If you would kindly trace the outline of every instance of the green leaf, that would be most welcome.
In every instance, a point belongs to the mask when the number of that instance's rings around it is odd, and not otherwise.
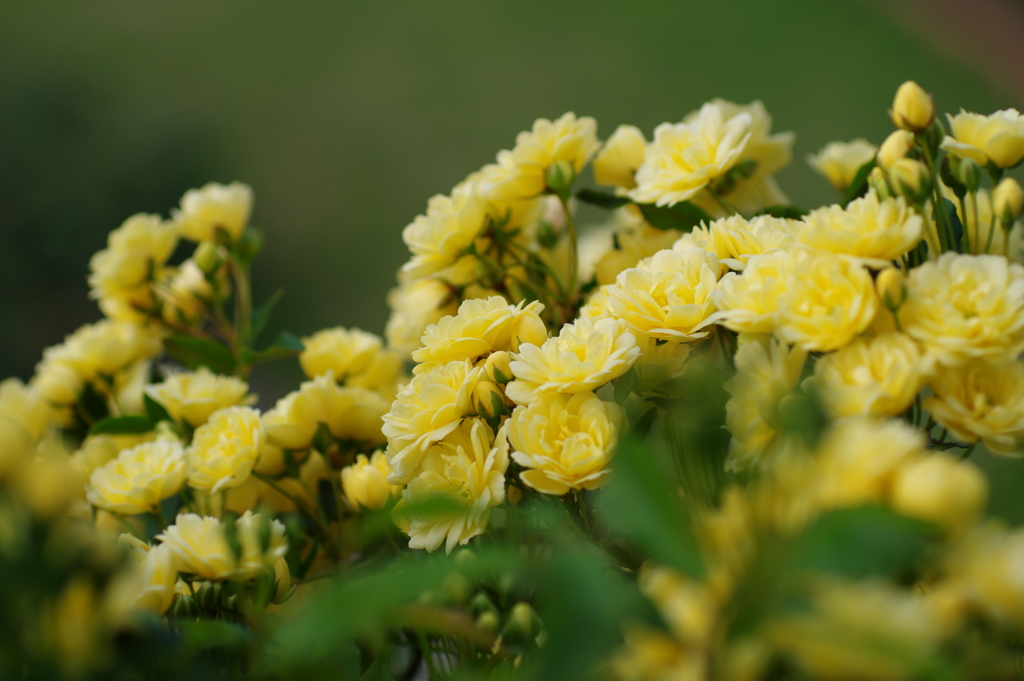
[[[253,641],[253,634],[240,625],[223,621],[200,620],[202,621],[182,623],[181,628],[182,643],[193,654],[214,649],[243,650]]]
[[[301,340],[292,334],[283,330],[273,345],[263,350],[256,351],[244,348],[241,353],[242,362],[249,365],[296,356],[305,350]]]
[[[614,384],[614,398],[616,403],[623,405],[632,393],[640,385],[640,378],[638,370],[633,366],[624,374],[617,379]]]
[[[254,342],[265,328],[270,319],[271,312],[277,303],[284,294],[284,289],[282,288],[276,291],[264,304],[254,309],[251,316],[250,335],[250,342]]]
[[[957,253],[964,253],[963,246],[964,232],[964,228],[957,211],[954,203],[948,199],[944,199],[945,208],[949,217],[953,233],[953,246]]]
[[[147,394],[143,392],[143,401],[146,414],[153,424],[159,423],[161,421],[174,421],[167,411],[160,403],[156,401]]]
[[[152,431],[154,427],[154,423],[149,416],[139,415],[125,415],[127,416],[108,417],[96,422],[89,431],[91,435],[108,434],[122,435],[127,434],[140,434]]]
[[[792,205],[779,204],[766,207],[754,215],[767,215],[778,218],[795,219],[800,219],[809,213],[808,210]]]
[[[934,526],[924,522],[904,517],[884,507],[865,506],[857,508],[836,510],[821,517],[803,533],[794,547],[788,562],[790,569],[829,572],[857,578],[873,575],[892,575],[908,567],[924,553],[930,541],[937,536]]]
[[[582,202],[602,208],[607,209],[615,209],[631,203],[630,198],[615,195],[611,193],[586,188],[580,190],[576,193],[576,197]]]
[[[230,349],[220,343],[210,340],[189,336],[177,335],[170,337],[164,341],[165,351],[172,357],[190,369],[195,369],[201,366],[205,366],[213,372],[228,375],[233,374],[236,368],[235,359]]]
[[[394,676],[380,660],[376,660],[370,666],[364,674],[359,679],[359,681],[395,681]]]
[[[96,390],[92,383],[86,383],[78,398],[78,405],[82,411],[90,417],[94,422],[103,419],[109,414],[109,410],[106,401]]]
[[[862,196],[868,191],[868,177],[876,165],[876,160],[873,158],[860,167],[854,178],[843,194],[841,203],[844,207],[853,200]]]
[[[644,449],[636,438],[630,437],[621,443],[613,463],[613,473],[609,484],[597,501],[597,515],[613,533],[633,544],[659,563],[676,568],[698,578],[704,569],[691,530],[689,512],[654,457]]]
[[[653,406],[638,418],[631,430],[632,435],[642,441],[647,436],[657,417],[659,411],[657,406]]]
[[[712,218],[702,209],[686,200],[667,207],[660,207],[653,204],[637,204],[647,222],[657,229],[664,230],[674,229],[684,232],[689,232],[702,222],[710,222]]]

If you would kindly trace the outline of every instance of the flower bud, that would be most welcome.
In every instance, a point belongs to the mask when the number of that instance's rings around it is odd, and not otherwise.
[[[1012,178],[1007,177],[1000,181],[994,190],[993,199],[994,213],[1006,229],[1024,212],[1024,191],[1019,183]]]
[[[484,419],[496,419],[508,411],[503,391],[494,383],[490,381],[480,381],[474,389],[474,402],[477,411]]]
[[[517,602],[509,614],[503,636],[513,642],[523,643],[533,638],[538,629],[539,619],[531,606],[524,602]]]
[[[913,204],[921,204],[927,197],[931,189],[931,178],[926,166],[919,161],[908,158],[898,159],[890,171],[890,178],[897,192]]]
[[[476,615],[487,612],[497,613],[497,608],[489,597],[485,592],[481,591],[472,598],[469,604],[469,609],[472,614]]]
[[[915,81],[906,81],[897,90],[890,115],[896,126],[904,130],[917,133],[927,129],[931,124],[934,117],[934,103],[930,94],[926,93]]]
[[[500,620],[497,613],[491,611],[487,611],[480,614],[476,621],[477,627],[484,633],[493,635],[497,630],[500,625]]]
[[[209,275],[216,271],[219,267],[222,261],[218,246],[213,243],[205,240],[198,245],[192,258],[196,264],[203,273]]]
[[[898,268],[890,266],[879,272],[875,281],[877,293],[887,308],[894,312],[900,307],[905,299],[906,291],[904,273]]]
[[[983,510],[987,501],[988,487],[985,477],[975,465],[967,461],[961,462],[946,454],[934,453],[929,456],[903,466],[898,471],[892,486],[892,502],[894,510],[904,515],[932,522],[954,533],[962,531],[972,526]]]
[[[879,167],[875,167],[869,174],[868,179],[868,185],[878,195],[879,199],[883,201],[892,197],[893,193],[883,170]]]
[[[510,365],[510,353],[505,351],[491,353],[487,358],[485,364],[485,373],[488,380],[498,385],[503,386],[514,378]]]
[[[897,130],[890,134],[882,144],[879,149],[876,156],[878,164],[887,171],[891,171],[896,162],[904,158],[913,146],[914,140],[913,135],[905,130]]]
[[[976,193],[979,187],[981,178],[981,168],[974,160],[950,155],[949,158],[953,173],[957,180],[964,185],[968,192]]]
[[[560,160],[552,164],[547,170],[545,174],[545,180],[548,188],[554,193],[560,195],[565,193],[570,189],[576,178],[576,172],[572,163],[564,160]]]

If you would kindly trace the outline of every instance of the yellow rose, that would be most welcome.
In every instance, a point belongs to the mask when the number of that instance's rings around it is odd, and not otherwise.
[[[564,165],[572,180],[580,172],[600,145],[596,137],[597,125],[595,119],[588,117],[578,118],[570,111],[555,121],[540,118],[535,122],[531,131],[524,131],[517,136],[515,148],[511,151],[503,151],[498,154],[498,164],[485,169],[483,173],[487,193],[496,200],[505,201],[524,199],[539,195],[547,188],[547,171],[558,165]]]
[[[897,90],[890,114],[894,124],[901,129],[912,132],[921,132],[930,126],[934,117],[934,103],[930,94],[925,91],[915,81],[905,81]]]
[[[593,169],[595,181],[598,185],[620,187],[628,190],[636,187],[634,175],[643,162],[645,149],[647,142],[642,132],[634,126],[620,125],[605,143],[593,161]]]
[[[948,117],[952,136],[947,135],[942,142],[942,148],[957,156],[974,160],[981,166],[986,166],[990,160],[1002,169],[1014,166],[1024,158],[1024,117],[1015,109],[999,110],[988,116],[962,111],[958,115]]]
[[[419,216],[403,230],[403,240],[414,255],[412,259],[402,267],[402,272],[408,276],[418,278],[429,276],[453,264],[484,228],[488,218],[486,201],[474,183],[466,183],[455,188],[450,196],[436,195],[429,200],[426,214]]]
[[[820,358],[815,367],[815,383],[820,389],[824,403],[833,414],[840,417],[860,415],[883,416],[896,416],[908,408],[922,387],[925,377],[925,364],[915,343],[906,335],[899,333],[886,333],[870,338],[858,338],[836,352]]]
[[[487,526],[491,509],[505,500],[505,473],[508,466],[508,441],[504,427],[494,437],[489,427],[480,419],[466,419],[444,440],[433,446],[422,470],[407,486],[403,493],[409,526],[410,548],[422,548],[432,552],[444,543],[447,554],[457,545],[465,545],[473,537],[482,534]],[[451,508],[431,508],[430,503],[434,499],[451,501]]]
[[[336,380],[343,381],[348,385],[363,387],[368,389],[389,388],[396,382],[401,366],[401,358],[397,352],[383,348],[383,342],[379,336],[360,330],[338,327],[320,331],[302,340],[304,350],[299,356],[300,365],[308,378],[315,378],[332,370]]]
[[[439,365],[458,360],[474,360],[491,352],[518,350],[520,343],[543,344],[547,339],[547,329],[539,315],[545,307],[539,302],[510,306],[505,299],[498,295],[484,300],[477,299],[464,301],[455,316],[448,316],[427,327],[422,338],[423,347],[413,353],[412,359],[420,364],[414,369],[414,373],[421,374]]]
[[[878,165],[886,171],[891,171],[897,163],[905,158],[912,148],[914,143],[914,137],[913,133],[903,130],[896,130],[888,136],[881,146],[877,154]]]
[[[1024,530],[1009,531],[996,522],[990,522],[973,530],[944,561],[952,586],[967,599],[968,603],[988,618],[1002,625],[1010,625],[1016,628],[1024,627],[1024,583],[1021,579],[1020,566],[1024,561]]]
[[[892,198],[880,201],[876,193],[870,190],[865,196],[850,202],[845,209],[837,204],[815,210],[805,216],[802,223],[797,223],[797,239],[814,249],[851,256],[868,267],[880,268],[899,258],[917,245],[921,238],[923,219],[911,209],[903,198]]]
[[[600,286],[614,283],[618,274],[624,270],[635,266],[643,259],[672,246],[682,235],[678,230],[661,230],[641,221],[639,222],[627,223],[615,231],[615,240],[617,247],[605,252],[595,264],[595,273]]]
[[[845,345],[871,325],[879,304],[873,281],[866,269],[850,259],[825,253],[802,254],[798,257],[785,293],[780,295],[777,332],[784,341],[798,345],[807,351],[832,351]]]
[[[186,471],[185,453],[180,443],[164,440],[156,440],[122,451],[117,457],[93,471],[86,488],[87,499],[93,506],[124,515],[132,515],[151,512],[165,499],[178,493],[185,483]]]
[[[84,325],[66,338],[63,344],[45,349],[42,365],[36,370],[45,374],[48,364],[62,364],[72,370],[84,381],[90,381],[99,376],[111,376],[139,360],[149,358],[161,351],[161,338],[153,331],[130,323],[106,320],[102,320],[90,325]]]
[[[173,419],[186,422],[195,428],[205,423],[214,412],[231,406],[246,406],[254,404],[257,399],[255,395],[248,394],[248,384],[237,378],[214,374],[203,366],[195,371],[172,374],[161,383],[146,386],[145,393],[152,399],[162,405]]]
[[[200,189],[190,189],[183,196],[180,203],[180,211],[173,211],[172,215],[179,226],[181,236],[195,242],[215,241],[218,228],[224,230],[232,240],[238,239],[249,222],[253,201],[253,193],[250,186],[237,182],[226,185],[211,182]]]
[[[523,482],[542,493],[560,496],[572,490],[595,489],[605,483],[611,471],[607,467],[614,453],[619,430],[625,423],[624,413],[616,404],[602,401],[591,392],[582,392],[571,395],[543,392],[529,406],[516,407],[507,430],[513,448],[512,459],[528,470],[521,472]]]
[[[984,510],[987,502],[988,488],[987,480],[979,468],[969,461],[959,461],[954,457],[938,451],[909,462],[898,469],[893,484],[891,493],[893,509],[902,514],[931,522],[956,535],[974,525]]]
[[[134,610],[148,611],[158,615],[165,613],[173,601],[178,574],[175,564],[175,556],[169,547],[163,544],[152,547],[130,535],[122,534],[118,542],[126,547],[132,571],[129,583],[124,586],[133,590],[130,607]]]
[[[1003,363],[973,361],[961,366],[940,369],[928,384],[935,395],[924,400],[923,405],[958,441],[974,445],[980,438],[991,451],[1020,457],[1024,438],[1024,364],[1018,361]]]
[[[375,444],[382,443],[384,438],[381,433],[382,417],[389,410],[389,404],[379,393],[358,387],[340,386],[334,378],[333,371],[329,370],[324,374],[301,384],[300,389],[279,400],[273,409],[262,417],[267,439],[271,444],[288,449],[305,449],[311,446],[320,425],[324,424],[335,438]]]
[[[796,262],[792,254],[782,250],[775,250],[749,259],[742,273],[728,273],[719,282],[712,294],[712,301],[718,311],[711,316],[712,320],[738,333],[770,334],[775,332],[781,297],[790,289],[793,270]]]
[[[340,473],[342,486],[346,499],[353,510],[358,511],[362,508],[373,510],[380,510],[386,505],[390,496],[398,496],[401,492],[401,486],[391,485],[385,480],[392,472],[382,451],[377,449],[369,459],[363,454],[357,455],[355,463],[343,468]]]
[[[264,444],[264,431],[257,411],[249,407],[235,406],[214,412],[206,423],[196,429],[191,445],[187,451],[188,467],[187,475],[189,485],[195,489],[209,490],[212,494],[241,485],[249,476]]]
[[[442,439],[456,428],[462,418],[471,412],[473,391],[482,369],[473,367],[469,361],[454,361],[416,376],[399,393],[389,412],[383,418],[383,433],[388,439],[387,459],[394,472],[388,481],[394,484],[407,483],[417,474],[423,454],[430,445]]]
[[[741,344],[733,358],[737,373],[724,384],[731,396],[726,406],[726,428],[732,434],[727,465],[731,470],[742,470],[773,461],[783,445],[780,430],[779,403],[798,387],[807,355],[806,351],[797,347],[789,348],[773,339],[763,342],[751,339]]]
[[[793,242],[797,221],[762,215],[753,218],[748,221],[741,216],[732,216],[714,221],[707,228],[714,243],[720,263],[734,270],[742,271],[751,257],[776,249],[787,249]],[[685,235],[672,249],[680,251],[686,239]],[[697,227],[691,234],[695,235],[703,228]]]
[[[178,238],[177,230],[156,215],[137,214],[127,219],[121,226],[110,233],[107,248],[94,254],[90,261],[90,297],[99,300],[100,308],[109,317],[126,321],[143,321],[148,315],[143,310],[152,309],[154,305],[149,283],[155,272],[159,271],[174,251]]]
[[[193,259],[186,259],[177,269],[168,269],[161,286],[156,289],[157,298],[160,302],[164,321],[172,325],[190,325],[196,321],[208,302],[214,299],[213,288]],[[219,282],[222,296],[230,288],[227,280]]]
[[[284,524],[247,511],[235,523],[242,555],[237,559],[231,549],[220,520],[210,517],[201,517],[195,514],[182,514],[177,517],[174,524],[156,537],[173,553],[178,570],[208,581],[237,580],[242,581],[256,577],[266,568],[272,568],[278,559],[287,553]],[[269,523],[269,541],[265,552],[260,542],[261,527],[264,523]]]
[[[48,401],[59,406],[72,405],[76,402],[85,382],[79,372],[70,364],[52,359],[46,359],[46,352],[62,346],[55,346],[44,351],[44,358],[36,367],[33,382]]]
[[[24,427],[33,441],[38,441],[46,430],[54,423],[57,415],[53,407],[46,400],[39,387],[33,384],[26,385],[16,378],[10,378],[0,382],[0,417],[11,419]]]
[[[455,314],[458,302],[449,285],[438,279],[422,279],[391,290],[387,301],[391,311],[385,330],[385,336],[391,349],[408,354],[420,346],[420,339],[426,327],[438,321],[445,315]]]
[[[997,256],[944,253],[934,262],[927,262],[911,270],[907,282],[908,297],[897,313],[903,331],[922,345],[931,359],[948,366],[962,363],[972,358],[984,358],[992,361],[1013,360],[1024,350],[1024,267]]]
[[[692,247],[682,251],[664,250],[640,262],[637,267],[619,273],[615,284],[607,289],[610,307],[616,316],[628,323],[630,328],[663,340],[682,342],[703,338],[708,335],[708,317],[714,310],[711,294],[717,284],[718,264],[716,257],[699,247]]]
[[[1024,190],[1018,182],[1012,177],[1007,177],[1002,179],[994,189],[992,195],[993,210],[1004,229],[1009,227],[1024,211]]]
[[[156,434],[151,432],[137,435],[110,435],[104,434],[87,436],[79,448],[72,456],[71,462],[79,471],[83,480],[88,481],[94,471],[117,457],[119,453],[143,443],[152,441],[156,438]]]
[[[629,370],[639,354],[635,336],[628,331],[624,322],[616,319],[593,319],[585,318],[563,326],[558,336],[547,340],[541,347],[524,343],[510,364],[516,380],[506,384],[506,397],[519,404],[529,404],[539,392],[549,391],[563,393],[573,393],[593,391]]]
[[[853,181],[860,168],[874,158],[877,148],[866,140],[859,138],[847,143],[838,141],[829,143],[815,155],[808,155],[807,161],[810,166],[829,181],[837,191],[844,192]]]

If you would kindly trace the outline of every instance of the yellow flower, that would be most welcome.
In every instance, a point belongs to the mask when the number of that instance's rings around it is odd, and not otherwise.
[[[893,509],[901,514],[931,522],[957,535],[973,526],[984,510],[987,501],[988,489],[987,480],[979,468],[969,461],[963,461],[942,452],[935,452],[904,464],[897,472],[891,491]]]
[[[388,439],[387,459],[394,472],[388,480],[394,484],[409,482],[419,471],[420,461],[427,448],[457,428],[461,419],[472,411],[472,395],[482,369],[473,367],[469,361],[454,361],[416,376],[399,393],[389,412],[383,418],[383,433]]]
[[[186,474],[185,452],[180,443],[164,440],[155,440],[123,451],[113,460],[96,469],[92,474],[86,487],[87,499],[93,506],[124,515],[133,515],[152,511],[161,501],[176,494],[184,485]]]
[[[402,487],[386,483],[386,478],[392,473],[383,451],[377,450],[369,460],[364,454],[357,455],[355,463],[343,468],[340,473],[342,486],[345,496],[353,510],[359,511],[361,507],[372,510],[380,510],[386,505],[389,497],[400,495]]]
[[[207,303],[214,298],[213,288],[193,259],[186,259],[177,269],[169,269],[160,287],[156,288],[156,294],[162,308],[162,318],[169,324],[192,324],[197,319]],[[223,294],[229,285],[226,279],[220,283]]]
[[[547,176],[549,169],[562,164],[575,178],[600,145],[596,137],[597,123],[592,117],[576,118],[575,113],[569,112],[553,122],[546,119],[538,119],[531,130],[522,132],[517,136],[515,148],[511,151],[503,151],[498,154],[498,164],[485,169],[483,174],[489,196],[498,201],[509,201],[529,198],[541,194],[547,187]]]
[[[678,342],[690,341],[708,336],[708,317],[714,310],[711,294],[717,284],[718,262],[715,256],[698,247],[692,247],[682,251],[664,250],[640,262],[637,267],[626,270],[619,274],[615,284],[607,289],[610,307],[616,316],[626,321],[630,328],[660,339]]]
[[[340,386],[334,378],[333,371],[329,370],[324,374],[301,384],[300,388],[278,401],[274,408],[263,416],[263,425],[269,443],[287,449],[306,449],[310,447],[322,423],[336,439],[375,444],[384,442],[381,432],[383,414],[388,412],[389,404],[379,393],[360,387]]]
[[[504,351],[517,351],[521,343],[542,344],[547,340],[547,330],[539,315],[545,307],[539,302],[511,306],[500,295],[485,299],[466,300],[460,306],[457,315],[444,317],[438,323],[427,326],[422,339],[423,348],[413,352],[412,359],[420,364],[413,371],[417,374],[424,373],[436,366],[458,360],[474,360],[491,352]]]
[[[83,480],[88,481],[96,469],[117,458],[119,453],[143,443],[152,441],[156,438],[156,434],[151,432],[138,435],[110,435],[104,434],[87,436],[79,448],[72,456],[71,462],[79,471]]]
[[[791,279],[795,263],[794,255],[782,250],[775,250],[749,259],[742,273],[728,273],[720,281],[712,294],[713,305],[719,310],[710,319],[738,333],[767,334],[775,332],[781,297],[791,288]]]
[[[808,352],[797,347],[789,348],[773,339],[763,342],[751,339],[741,344],[734,358],[736,374],[724,384],[731,397],[726,406],[726,428],[732,434],[727,465],[731,470],[742,470],[773,461],[783,446],[780,428],[779,407],[782,400],[793,392],[799,384]]]
[[[1019,163],[1024,156],[1024,117],[1015,109],[999,110],[988,116],[963,111],[954,116],[948,116],[952,136],[947,135],[942,142],[942,148],[957,156],[974,160],[981,166],[986,166],[990,160],[1000,168],[1009,168]]]
[[[1020,566],[1024,561],[1024,530],[1009,531],[995,522],[990,522],[972,531],[944,561],[952,582],[951,586],[982,614],[1000,624],[1012,626],[1016,628],[1024,627],[1024,583],[1021,579]]]
[[[635,336],[627,330],[625,323],[620,320],[584,318],[563,326],[558,336],[548,340],[541,346],[523,344],[510,365],[516,379],[506,385],[506,397],[519,404],[528,404],[541,392],[575,393],[595,390],[629,370],[639,354]]]
[[[239,486],[248,478],[264,443],[265,436],[258,412],[252,408],[235,406],[223,409],[213,413],[207,423],[196,429],[191,445],[187,451],[188,465],[187,477],[190,486],[196,489],[210,490],[213,495],[222,490]]]
[[[807,351],[831,351],[846,345],[871,324],[879,305],[873,281],[866,269],[850,259],[825,253],[811,253],[798,257],[786,292],[779,296],[780,309],[777,324],[777,332],[784,341],[798,345]]]
[[[897,90],[890,115],[897,127],[910,132],[920,132],[929,127],[934,117],[934,103],[930,94],[925,91],[915,81],[905,81]]]
[[[157,354],[161,348],[161,338],[153,331],[130,323],[106,320],[102,320],[94,324],[82,326],[66,338],[63,344],[47,348],[44,352],[43,360],[37,368],[41,388],[48,399],[61,404],[74,401],[82,382],[91,381],[99,376],[112,376],[141,359],[146,359]]]
[[[628,125],[620,125],[605,143],[593,161],[593,170],[596,183],[600,185],[620,187],[628,190],[637,186],[634,176],[644,159],[644,152],[647,142],[643,134],[638,128]]]
[[[560,496],[572,490],[595,489],[605,483],[611,472],[607,467],[614,453],[619,431],[625,423],[624,413],[616,404],[602,401],[591,392],[582,392],[571,395],[543,392],[529,406],[516,407],[507,430],[513,449],[512,458],[527,470],[520,475],[524,483],[542,493]]]
[[[320,331],[302,340],[305,349],[299,356],[300,364],[308,378],[315,378],[332,370],[335,379],[346,384],[384,392],[393,390],[401,368],[401,357],[397,351],[383,348],[381,337],[360,330],[338,327]]]
[[[1021,216],[1024,211],[1024,190],[1018,182],[1012,177],[1005,177],[998,184],[993,191],[992,195],[993,209],[997,218],[1005,229]]]
[[[130,607],[134,610],[147,611],[161,616],[168,609],[173,601],[178,574],[175,564],[175,556],[169,547],[163,544],[152,547],[130,535],[121,535],[119,543],[128,547],[128,558],[133,568],[130,582],[125,586],[133,591]]]
[[[209,581],[234,580],[242,581],[256,577],[267,567],[273,567],[277,560],[287,554],[287,543],[284,526],[279,521],[266,519],[247,511],[235,521],[238,541],[241,547],[241,556],[237,559],[232,551],[220,520],[210,517],[201,517],[195,514],[182,514],[177,517],[174,524],[156,537],[173,553],[178,570]],[[269,541],[264,552],[261,540],[261,525],[269,523]]]
[[[906,335],[899,333],[886,333],[870,338],[857,338],[837,352],[820,358],[815,367],[815,380],[825,404],[833,414],[840,417],[860,415],[883,416],[896,416],[908,408],[922,387],[925,376],[925,366],[916,344]]]
[[[934,262],[927,262],[911,270],[907,282],[908,297],[897,313],[903,331],[923,345],[930,358],[948,366],[962,363],[971,358],[984,358],[992,361],[1013,360],[1024,350],[1024,266],[1009,263],[1001,256],[979,256],[944,253]]]
[[[974,444],[980,439],[993,452],[1020,457],[1024,439],[1024,364],[1018,361],[1003,363],[973,361],[961,366],[940,369],[928,384],[935,395],[924,400],[923,405],[959,442]]]
[[[152,399],[164,407],[173,419],[186,422],[193,427],[197,427],[206,422],[215,411],[232,406],[246,406],[254,404],[257,399],[255,395],[248,394],[248,384],[237,378],[214,374],[203,366],[193,372],[183,372],[170,375],[161,383],[146,386],[145,393]]]
[[[1005,244],[1007,233],[1001,226],[993,210],[991,191],[980,187],[977,193],[968,193],[964,199],[966,215],[953,191],[942,184],[942,190],[945,197],[953,202],[966,232],[969,243],[969,253],[974,254],[992,253],[997,254],[1007,253],[1012,261],[1021,262],[1024,257],[1024,226],[1018,222],[1014,224],[1010,232],[1010,242],[1008,248]]]
[[[660,230],[642,221],[630,220],[626,217],[622,226],[615,230],[614,237],[617,247],[605,252],[596,263],[595,270],[598,284],[605,285],[614,283],[618,274],[626,269],[636,266],[641,260],[671,247],[682,235],[678,230]]]
[[[459,302],[453,295],[451,287],[440,279],[422,279],[391,290],[388,295],[388,304],[392,312],[386,325],[385,336],[391,349],[407,354],[420,347],[420,339],[426,327],[438,321],[446,315],[455,314]]]
[[[838,141],[829,143],[815,155],[808,155],[807,161],[810,166],[829,181],[837,191],[844,192],[853,181],[861,167],[873,159],[877,150],[875,146],[861,138],[857,138],[848,143]]]
[[[444,543],[447,554],[457,545],[465,545],[473,537],[482,534],[487,526],[491,509],[505,500],[505,472],[508,466],[508,442],[504,427],[495,436],[481,419],[466,419],[449,437],[432,447],[430,456],[425,458],[423,470],[406,487],[403,497],[408,513],[410,548],[422,548],[432,552]]]
[[[214,241],[218,230],[224,230],[232,240],[237,240],[248,224],[252,209],[253,193],[250,186],[237,182],[226,185],[211,182],[200,189],[191,189],[184,194],[180,203],[180,211],[171,211],[183,237],[196,242]]]
[[[720,262],[732,269],[742,271],[751,257],[777,249],[787,249],[793,244],[796,221],[762,215],[755,217],[748,221],[741,216],[732,216],[714,221],[707,227],[712,239],[724,252],[719,258]],[[680,244],[676,244],[674,250],[680,251]]]
[[[486,200],[478,191],[475,183],[467,182],[454,188],[450,197],[438,194],[429,200],[426,214],[418,216],[402,231],[403,240],[414,255],[412,259],[402,267],[402,273],[413,278],[421,278],[434,274],[455,263],[485,227],[488,217]]]
[[[917,245],[921,238],[923,220],[907,204],[903,198],[892,198],[881,201],[875,192],[870,191],[865,196],[850,202],[845,209],[838,205],[834,205],[818,209],[805,216],[802,223],[798,223],[797,232],[799,241],[815,249],[851,256],[868,267],[879,268],[899,258]]]
[[[99,300],[100,308],[110,318],[128,321],[142,321],[148,316],[147,311],[153,309],[154,303],[149,283],[175,250],[178,238],[177,230],[156,215],[137,214],[127,219],[121,226],[110,233],[107,248],[96,253],[90,260],[90,297]]]
[[[900,160],[904,159],[913,147],[914,141],[914,137],[913,133],[903,130],[896,130],[887,137],[883,142],[877,154],[878,165],[882,167],[885,171],[891,171]]]
[[[44,396],[37,386],[33,384],[26,385],[16,378],[10,378],[0,382],[0,418],[10,419],[24,427],[33,442],[38,441],[46,430],[53,424],[57,416],[53,407],[46,401]]]
[[[634,369],[639,373],[640,382],[635,391],[642,395],[671,391],[673,381],[685,374],[686,366],[685,362],[690,353],[690,345],[683,343],[659,343],[656,339],[641,333],[636,339],[641,352],[634,365]]]

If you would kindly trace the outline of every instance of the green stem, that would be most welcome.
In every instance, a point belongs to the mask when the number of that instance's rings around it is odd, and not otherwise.
[[[970,231],[967,226],[968,222],[967,211],[965,200],[966,194],[958,197],[961,209],[962,223],[964,224],[963,235],[963,249],[964,253],[971,253],[970,235]],[[975,225],[977,225],[977,221],[975,221]]]
[[[559,193],[558,197],[565,213],[566,221],[566,228],[569,240],[569,267],[568,280],[565,285],[566,297],[570,307],[574,304],[577,286],[578,268],[578,242],[576,228],[574,219],[569,207],[567,194]]]
[[[939,237],[940,245],[943,251],[954,250],[955,246],[951,225],[943,204],[940,187],[940,181],[932,153],[926,140],[919,140],[919,146],[922,151],[932,182],[932,190],[929,195],[933,208],[933,217],[936,224],[936,230]]]

